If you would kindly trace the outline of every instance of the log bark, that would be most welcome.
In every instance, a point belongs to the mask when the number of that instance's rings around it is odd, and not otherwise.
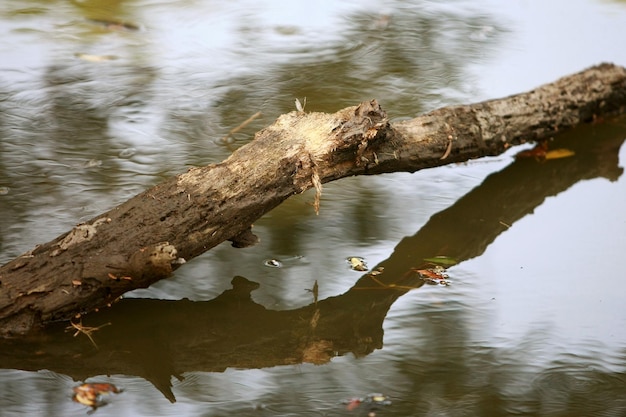
[[[558,132],[601,116],[623,113],[626,106],[626,69],[610,64],[603,64],[522,94],[465,106],[446,107],[413,119],[391,124],[386,113],[375,100],[341,110],[334,114],[293,112],[280,116],[275,123],[256,134],[252,142],[236,151],[224,162],[190,170],[156,186],[0,267],[0,335],[25,334],[52,321],[65,320],[110,304],[127,291],[145,287],[169,275],[186,262],[226,240],[232,240],[235,247],[244,247],[256,241],[249,229],[253,222],[291,196],[311,188],[316,188],[315,210],[319,209],[319,197],[324,183],[349,176],[404,171],[410,172],[488,155],[497,155],[516,144],[550,138]]]

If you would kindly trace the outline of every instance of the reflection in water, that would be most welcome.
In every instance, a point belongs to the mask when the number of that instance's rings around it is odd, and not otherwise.
[[[451,287],[427,287],[411,269],[423,266],[423,259],[443,254],[461,261],[478,257],[507,228],[562,191],[584,179],[602,177],[614,181],[622,174],[615,156],[623,138],[623,126],[610,124],[583,128],[562,140],[577,139],[576,157],[539,165],[519,160],[466,194],[463,190],[481,181],[461,178],[468,171],[452,168],[457,176],[412,176],[411,183],[359,177],[326,186],[320,216],[314,216],[309,195],[296,196],[259,221],[263,246],[240,252],[221,247],[179,270],[176,278],[139,294],[179,301],[124,299],[110,310],[84,318],[85,327],[113,323],[92,334],[99,350],[81,333],[74,339],[62,326],[28,341],[3,341],[0,351],[0,407],[2,415],[85,415],[85,409],[71,402],[72,388],[85,379],[112,381],[125,390],[97,415],[354,415],[339,400],[379,391],[391,396],[394,404],[379,415],[592,415],[609,409],[614,416],[626,413],[623,398],[625,352],[618,346],[588,345],[555,354],[546,328],[529,331],[522,344],[498,346],[489,336],[477,343],[469,314],[479,309],[465,290],[460,267],[451,270]],[[295,2],[147,2],[143,0],[40,1],[26,7],[18,2],[1,2],[0,12],[0,263],[60,234],[81,219],[90,218],[188,166],[221,161],[233,150],[218,140],[259,110],[264,114],[234,136],[233,148],[242,145],[280,113],[293,110],[294,97],[307,97],[307,111],[332,111],[376,96],[393,117],[408,117],[441,105],[475,101],[469,67],[484,60],[503,40],[505,22],[462,2],[440,4],[420,2],[303,3]],[[377,279],[348,270],[346,256],[365,256],[372,271],[384,267]],[[264,259],[284,259],[285,268],[263,268]],[[306,290],[319,281],[319,302]],[[410,200],[396,198],[402,192],[417,196]],[[408,207],[395,207],[396,201],[408,201]]]
[[[383,323],[393,303],[411,289],[420,288],[425,281],[412,270],[425,264],[425,259],[442,253],[461,262],[479,255],[504,230],[502,218],[510,225],[530,213],[548,196],[558,194],[580,180],[601,175],[614,181],[624,171],[617,167],[617,152],[623,141],[623,136],[606,136],[601,143],[581,129],[561,137],[579,156],[538,165],[533,161],[519,160],[500,172],[493,174],[451,207],[436,214],[414,236],[403,238],[389,258],[364,275],[344,294],[318,301],[316,296],[307,307],[282,311],[270,310],[254,302],[250,295],[259,285],[242,277],[234,277],[232,288],[213,300],[204,302],[133,299],[123,300],[108,310],[88,317],[81,325],[94,327],[109,323],[94,334],[95,347],[90,345],[91,339],[69,339],[62,330],[49,332],[28,342],[8,341],[3,344],[6,353],[0,361],[1,367],[34,370],[46,367],[79,380],[92,375],[128,373],[140,376],[151,382],[172,402],[176,401],[171,382],[172,376],[182,382],[189,372],[224,372],[227,368],[252,369],[304,363],[325,364],[335,357],[350,354],[361,358],[383,347]],[[558,404],[559,411],[570,412],[569,400],[593,393],[601,380],[619,380],[619,376],[599,372],[596,379],[588,380],[595,374],[584,367],[582,373],[565,359],[563,364],[545,369],[525,366],[520,369],[494,366],[499,363],[517,363],[535,349],[520,346],[509,353],[485,347],[477,349],[469,343],[461,309],[422,311],[420,321],[421,340],[432,341],[433,346],[418,344],[419,356],[411,355],[399,373],[412,382],[408,392],[405,384],[390,382],[388,388],[414,399],[414,415],[425,408],[435,414],[455,409],[471,409],[480,414],[521,413],[534,414],[550,407],[555,395],[565,396]],[[539,343],[543,336],[539,334],[528,337],[527,344]],[[502,192],[504,183],[515,199]],[[605,404],[586,401],[593,407]],[[507,359],[509,355],[518,356],[514,362]],[[82,365],[76,368],[77,357]],[[578,412],[582,405],[575,403]]]

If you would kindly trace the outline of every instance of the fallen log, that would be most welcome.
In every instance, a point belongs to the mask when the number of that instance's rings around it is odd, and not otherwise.
[[[53,321],[66,320],[112,303],[126,292],[147,286],[169,275],[184,263],[226,240],[231,240],[234,247],[245,247],[257,241],[249,230],[253,222],[291,196],[311,188],[316,188],[315,209],[318,210],[323,183],[349,176],[404,171],[410,172],[489,155],[498,155],[515,144],[546,139],[565,129],[601,116],[622,113],[626,107],[626,69],[610,64],[603,64],[525,93],[471,105],[446,107],[413,119],[392,124],[376,100],[341,110],[334,114],[294,112],[280,116],[275,123],[257,133],[253,141],[235,152],[222,163],[191,169],[154,187],[0,267],[0,333],[5,336],[26,333]]]
[[[345,293],[318,300],[312,290],[309,304],[289,310],[276,310],[255,302],[251,294],[262,286],[239,275],[231,279],[232,287],[213,299],[203,301],[124,298],[110,308],[87,316],[73,327],[64,323],[48,326],[45,332],[21,338],[0,340],[0,368],[34,371],[44,369],[81,381],[104,375],[135,375],[150,381],[172,402],[176,400],[172,388],[173,377],[179,379],[192,372],[222,372],[228,368],[251,369],[309,362],[319,364],[348,353],[360,358],[384,346],[384,321],[392,305],[405,294],[422,286],[425,282],[414,270],[433,266],[424,260],[443,253],[459,262],[480,256],[494,240],[519,220],[536,211],[546,198],[556,196],[582,181],[604,178],[614,182],[624,173],[619,164],[619,152],[625,141],[621,121],[587,125],[559,136],[551,145],[567,147],[577,154],[573,157],[543,163],[530,159],[518,159],[503,169],[492,174],[449,207],[435,214],[413,235],[402,238],[387,258],[355,280],[354,285]],[[450,278],[454,287],[459,277],[453,272]],[[322,277],[320,289],[330,282]],[[66,327],[77,336],[71,337]],[[346,268],[346,274],[355,274]]]

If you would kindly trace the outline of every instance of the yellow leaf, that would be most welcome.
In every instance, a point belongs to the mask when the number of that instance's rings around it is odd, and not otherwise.
[[[360,257],[348,257],[346,259],[350,265],[351,269],[357,271],[367,271],[368,269],[364,259]]]
[[[569,157],[575,155],[575,152],[568,149],[560,148],[561,149],[556,149],[547,151],[545,155],[545,159],[548,160],[553,159],[557,159]]]

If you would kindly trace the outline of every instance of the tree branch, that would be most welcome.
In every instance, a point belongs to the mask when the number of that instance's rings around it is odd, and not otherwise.
[[[293,112],[280,116],[275,123],[257,133],[253,141],[235,152],[224,162],[190,170],[166,181],[0,267],[0,333],[7,335],[25,333],[51,321],[68,319],[111,303],[125,292],[144,287],[170,275],[179,266],[226,240],[233,240],[233,246],[241,247],[254,243],[255,239],[249,230],[253,222],[292,195],[316,187],[318,205],[323,183],[353,175],[417,170],[499,153],[516,144],[546,139],[565,129],[601,116],[622,113],[626,105],[626,69],[609,64],[603,64],[522,94],[465,106],[446,107],[407,121],[390,124],[385,112],[375,100],[341,110],[334,114]]]

